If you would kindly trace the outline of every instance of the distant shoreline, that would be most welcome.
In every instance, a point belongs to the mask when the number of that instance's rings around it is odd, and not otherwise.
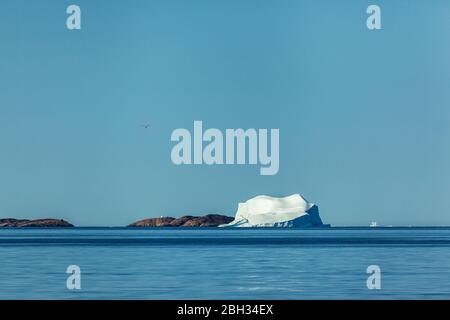
[[[140,230],[212,230],[210,229],[227,231],[234,230],[306,230],[304,231],[313,230],[349,230],[353,229],[376,230],[394,230],[403,229],[407,230],[418,229],[450,229],[450,226],[394,226],[390,227],[384,226],[373,227],[367,226],[341,226],[307,227],[300,228],[298,227],[288,227],[284,228],[278,227],[238,227],[230,228],[208,227],[140,227],[118,226],[74,226],[72,227],[0,227],[0,231],[3,230],[35,230],[39,229],[44,230],[62,230],[85,229],[122,229],[139,231]]]
[[[401,229],[409,230],[414,229],[449,229],[450,225],[431,225],[427,226],[399,225],[383,225],[371,226],[367,225],[361,226],[349,226],[324,224],[320,226],[286,227],[229,227],[221,228],[218,226],[234,218],[228,216],[220,215],[207,215],[205,216],[184,216],[179,218],[165,217],[144,219],[125,226],[77,226],[68,222],[63,219],[56,219],[52,218],[31,220],[31,219],[0,218],[0,230],[5,229],[72,229],[132,229],[136,230],[161,229],[207,229],[234,230],[267,229],[271,230],[278,229],[323,230],[331,229],[335,230],[339,229],[343,230],[360,229],[382,230]]]

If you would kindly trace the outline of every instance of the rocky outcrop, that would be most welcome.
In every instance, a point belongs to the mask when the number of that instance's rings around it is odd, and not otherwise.
[[[33,227],[40,228],[55,228],[55,227],[59,228],[66,227],[75,227],[67,221],[60,219],[39,219],[35,220],[21,219],[16,219],[8,218],[6,219],[0,219],[0,227],[13,228],[29,228]]]
[[[129,227],[170,227],[172,221],[176,219],[175,218],[169,217],[162,217],[158,218],[153,218],[141,220],[129,225]]]
[[[198,217],[193,217],[193,218],[186,221],[182,226],[189,227],[215,227],[224,223],[221,222],[228,223],[234,220],[232,219],[234,218],[230,217],[221,215],[208,215],[204,216]]]
[[[178,218],[169,217],[151,218],[138,221],[131,224],[127,227],[217,227],[218,225],[230,223],[234,218],[222,215],[210,214],[205,216],[185,216]]]
[[[181,217],[176,219],[172,218],[173,219],[170,224],[170,226],[178,227],[183,226],[187,223],[193,219],[197,218],[193,216],[183,216]]]

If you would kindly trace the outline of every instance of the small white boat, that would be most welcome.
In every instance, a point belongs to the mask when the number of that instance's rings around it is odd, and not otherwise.
[[[369,226],[370,227],[378,227],[378,225],[376,221],[372,221]]]

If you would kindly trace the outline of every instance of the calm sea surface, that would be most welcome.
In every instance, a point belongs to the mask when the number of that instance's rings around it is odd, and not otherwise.
[[[450,228],[336,228],[317,230],[283,229],[138,229],[113,228],[76,228],[72,229],[0,229],[0,299],[450,299]],[[81,269],[81,291],[69,291],[66,286],[68,265],[78,265]],[[381,290],[367,290],[368,265],[378,265],[381,269]]]

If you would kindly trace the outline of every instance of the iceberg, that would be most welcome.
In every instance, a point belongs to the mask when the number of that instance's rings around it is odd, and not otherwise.
[[[299,194],[294,194],[290,196],[280,198],[263,195],[257,196],[244,202],[239,204],[234,220],[227,224],[220,225],[219,227],[295,227],[299,228],[310,227],[322,227],[330,225],[324,225],[319,215],[318,205],[309,202]]]

